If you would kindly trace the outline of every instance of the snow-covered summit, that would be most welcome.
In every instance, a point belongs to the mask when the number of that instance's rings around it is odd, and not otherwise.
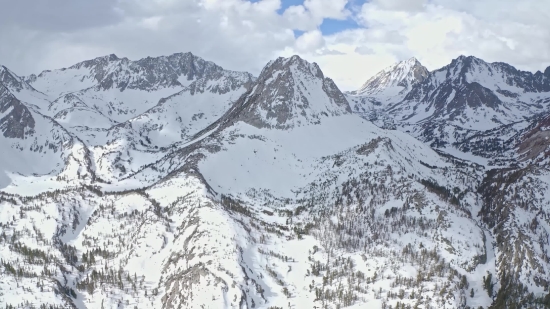
[[[429,73],[427,69],[414,57],[407,60],[396,63],[381,71],[367,81],[358,90],[346,93],[347,98],[354,113],[361,115],[364,118],[375,123],[380,126],[390,128],[394,127],[391,119],[385,116],[384,110],[393,103],[401,101],[414,86],[425,80]]]
[[[365,82],[357,91],[351,92],[351,94],[367,96],[372,95],[384,95],[395,94],[410,90],[412,86],[424,80],[428,75],[428,70],[414,57],[407,60],[399,62],[386,68]]]
[[[459,56],[447,65],[431,72],[425,78],[397,96],[382,97],[378,95],[362,96],[347,95],[355,111],[380,126],[389,126],[409,132],[416,137],[432,146],[457,155],[461,152],[471,152],[488,159],[495,159],[495,150],[502,153],[503,143],[530,123],[526,120],[550,109],[550,69],[533,73],[519,70],[508,64],[500,62],[490,63],[473,56]],[[461,149],[458,153],[452,148]]]
[[[476,82],[487,88],[497,92],[506,97],[520,96],[524,93],[533,92],[550,92],[550,69],[546,68],[545,73],[539,71],[535,73],[519,70],[509,64],[501,62],[496,62],[490,63],[473,56],[466,56],[462,55],[452,60],[450,64],[432,72],[432,83],[436,85],[446,80],[451,80],[455,83],[472,83]]]
[[[542,111],[539,103],[550,96],[550,79],[540,72],[534,73],[521,71],[508,64],[502,63],[488,63],[478,58],[471,56],[461,56],[451,61],[449,65],[430,73],[426,79],[412,88],[401,102],[393,105],[389,112],[396,115],[398,119],[413,122],[438,119],[444,119],[469,129],[481,130],[490,129],[502,124],[509,124]]]
[[[203,59],[190,53],[178,53],[167,56],[149,57],[134,61],[113,54],[84,61],[63,69],[42,72],[38,75],[31,75],[25,79],[30,83],[50,96],[46,114],[69,127],[91,127],[106,130],[112,126],[129,120],[144,113],[158,104],[161,99],[169,97],[182,91],[193,93],[208,91],[210,93],[226,94],[238,91],[244,86],[249,87],[256,78],[249,73],[226,70],[212,62]]]
[[[15,92],[19,92],[25,90],[32,91],[36,92],[36,90],[31,86],[22,78],[6,67],[0,64],[0,83],[7,87],[10,91]]]
[[[351,113],[349,104],[345,97],[335,84],[332,79],[326,78],[317,64],[308,62],[296,55],[289,58],[279,58],[270,62],[265,66],[252,89],[239,99],[230,114],[231,118],[244,121],[257,127],[264,127],[284,129],[310,124],[320,123],[323,118]]]
[[[72,92],[92,87],[98,90],[116,89],[123,91],[127,89],[153,91],[165,88],[174,88],[188,86],[194,81],[203,78],[212,78],[217,74],[224,74],[240,80],[253,80],[254,78],[251,74],[244,72],[238,72],[226,70],[212,62],[189,53],[177,53],[169,56],[147,57],[133,62],[127,58],[120,58],[113,54],[81,62],[72,66],[58,70],[44,71],[38,75],[32,75],[27,78],[28,82],[54,96],[59,96],[63,93]]]

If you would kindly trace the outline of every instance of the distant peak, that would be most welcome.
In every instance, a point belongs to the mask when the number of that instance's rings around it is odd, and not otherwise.
[[[275,60],[271,61],[265,66],[260,75],[261,76],[271,75],[275,72],[280,71],[288,71],[294,68],[307,74],[311,74],[317,78],[324,79],[324,76],[319,66],[315,62],[311,63],[297,55],[293,55],[293,56],[285,58],[286,57],[280,57]]]
[[[387,68],[386,67],[386,71],[389,71],[404,67],[411,68],[417,67],[421,67],[422,65],[418,59],[414,57],[411,57],[411,58],[398,62],[391,66]]]
[[[292,55],[294,56],[286,57],[279,57],[275,60],[274,61],[270,61],[270,63],[280,62],[285,63],[305,63],[310,64],[308,61],[302,58],[298,55]]]
[[[417,64],[417,63],[419,64],[420,63],[416,57],[412,57],[402,62],[413,64]]]
[[[120,60],[117,55],[113,54],[108,54],[110,55],[107,55],[93,59],[95,60],[99,60],[114,61]]]
[[[351,109],[345,97],[330,78],[325,78],[317,63],[311,63],[295,55],[287,58],[280,57],[269,62],[263,69],[256,83],[248,95],[241,97],[237,105],[247,108],[234,110],[240,114],[231,116],[235,119],[244,121],[254,126],[281,129],[285,129],[310,124],[318,124],[324,118],[351,113]]]
[[[482,60],[472,55],[461,55],[456,59],[465,60]]]
[[[3,73],[4,72],[12,74],[11,70],[9,70],[6,66],[2,65],[0,65],[0,73]]]
[[[5,66],[4,65],[0,65],[0,74],[9,74],[10,78],[13,78],[18,77],[17,75]]]
[[[302,59],[299,55],[294,55],[289,58],[287,58],[288,61],[295,62],[302,62],[306,60]]]
[[[478,61],[485,62],[485,61],[481,59],[471,55],[468,56],[464,55],[460,55],[460,56],[453,60],[454,61],[458,60],[459,61],[463,62],[468,61]]]
[[[193,58],[198,57],[191,52],[177,52],[179,53],[175,53],[169,56],[168,57],[168,58],[172,58],[177,57],[175,58],[184,57],[189,57]]]
[[[371,95],[383,93],[387,90],[396,87],[401,87],[410,90],[414,84],[421,82],[427,78],[429,71],[414,57],[395,63],[379,72],[364,83],[360,89],[350,93],[354,94],[365,95]]]

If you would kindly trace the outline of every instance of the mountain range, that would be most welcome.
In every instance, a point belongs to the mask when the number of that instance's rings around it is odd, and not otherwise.
[[[230,71],[188,52],[134,61],[110,55],[30,76],[21,76],[0,65],[0,307],[15,308],[428,308],[548,308],[550,304],[550,146],[550,68],[533,74],[504,63],[489,63],[474,57],[460,56],[445,67],[430,72],[415,58],[400,62],[373,76],[359,90],[343,93],[318,65],[296,56],[271,60],[257,77],[245,72]]]

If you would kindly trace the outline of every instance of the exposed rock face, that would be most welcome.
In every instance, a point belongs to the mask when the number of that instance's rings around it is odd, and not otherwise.
[[[28,108],[9,92],[7,88],[0,83],[0,129],[3,133],[4,137],[11,138],[17,138],[22,139],[34,132],[35,122]]]
[[[517,144],[517,150],[522,160],[531,160],[542,161],[550,156],[550,114],[546,114],[534,121],[531,126],[526,129],[520,134],[521,138],[519,144]]]
[[[39,94],[39,96],[43,94],[40,93],[29,84],[25,80],[24,78],[20,77],[6,67],[1,65],[0,66],[0,83],[10,91],[16,93],[26,90],[30,92],[34,92]]]
[[[396,94],[394,85],[398,84],[399,78],[390,78],[392,71],[384,71],[376,75],[365,85],[377,85],[365,87],[363,96],[357,92],[347,95],[354,112],[384,128],[395,128],[408,132],[417,138],[443,151],[453,148],[492,160],[498,157],[501,165],[507,160],[502,153],[508,153],[513,149],[505,144],[512,139],[517,141],[521,130],[530,124],[531,118],[550,110],[550,80],[548,76],[550,69],[540,72],[532,73],[518,70],[511,65],[499,62],[489,63],[471,56],[459,56],[446,66],[431,72],[422,78]],[[496,136],[497,131],[502,135]]]
[[[253,80],[253,76],[247,73],[228,71],[210,61],[205,60],[190,53],[177,53],[169,56],[149,57],[135,61],[124,58],[119,58],[113,54],[78,63],[66,69],[61,69],[62,73],[75,72],[81,82],[87,81],[99,90],[105,90],[114,88],[123,91],[127,89],[132,89],[152,91],[161,88],[187,86],[198,79],[213,80],[220,74],[230,72],[235,79],[244,80]],[[55,71],[45,71],[37,76],[31,75],[26,79],[30,82],[39,84],[41,79],[46,79],[61,72]]]
[[[250,91],[237,102],[239,113],[234,115],[238,120],[242,120],[256,127],[267,127],[281,129],[285,129],[313,123],[319,123],[322,118],[350,113],[351,109],[347,100],[331,79],[325,77],[317,64],[308,62],[297,56],[289,58],[280,58],[269,63],[262,71],[256,83]]]
[[[480,107],[485,107],[497,111],[501,108],[502,103],[498,97],[490,90],[475,82],[463,84],[458,84],[451,81],[446,81],[433,90],[431,85],[425,86],[426,88],[416,87],[404,97],[404,102],[413,101],[422,102],[416,106],[432,113],[426,118],[448,117],[448,119],[453,120],[465,114],[467,108],[476,109]],[[401,111],[406,103],[402,103],[389,109],[389,113]],[[411,113],[401,119],[405,121],[418,115],[417,113]]]

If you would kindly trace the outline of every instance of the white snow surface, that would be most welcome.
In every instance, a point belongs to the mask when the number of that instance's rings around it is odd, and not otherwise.
[[[349,95],[352,112],[337,99],[341,93],[317,66],[295,57],[270,61],[257,82],[247,74],[228,71],[202,78],[177,76],[178,85],[161,78],[147,89],[106,87],[96,76],[115,71],[115,82],[142,83],[151,62],[160,63],[176,73],[188,54],[141,59],[137,75],[131,74],[132,62],[112,55],[24,79],[17,78],[8,91],[18,98],[34,120],[34,132],[23,138],[0,136],[0,307],[11,305],[27,308],[49,305],[82,308],[384,308],[400,305],[422,308],[488,308],[493,301],[483,287],[483,277],[492,273],[495,293],[500,287],[499,274],[513,261],[481,215],[487,213],[482,189],[491,167],[487,159],[450,146],[444,149],[456,158],[442,156],[412,135],[422,131],[414,123],[396,130],[383,129],[361,117],[380,111],[377,104],[361,110],[364,96]],[[546,294],[537,274],[550,272],[550,264],[544,259],[550,226],[548,214],[550,179],[547,164],[538,169],[527,169],[518,175],[522,182],[492,189],[510,204],[511,215],[500,222],[528,259],[519,264],[519,280],[538,298]],[[485,120],[499,112],[485,109],[465,110],[466,117],[456,117],[439,131],[453,141],[459,140],[454,126],[464,125],[465,135],[496,128]],[[387,70],[387,87],[376,93],[387,98],[405,96],[395,81],[413,82],[409,70],[418,63],[412,60]],[[414,113],[413,121],[424,125],[435,110],[418,105],[416,110],[401,108],[403,115]],[[259,115],[264,127],[236,113]],[[272,111],[282,107],[289,111],[281,122]],[[194,64],[207,70],[218,66],[195,59]],[[16,106],[1,111],[0,119],[16,110]],[[518,197],[532,202],[527,206],[517,202]],[[501,118],[521,110],[510,108]],[[457,94],[453,91],[446,103],[452,102]],[[390,98],[380,106],[394,106]],[[487,82],[468,75],[470,81]],[[267,101],[247,101],[255,96]],[[515,137],[513,129],[502,135]],[[285,69],[271,70],[277,64]],[[413,128],[412,134],[400,131]]]

